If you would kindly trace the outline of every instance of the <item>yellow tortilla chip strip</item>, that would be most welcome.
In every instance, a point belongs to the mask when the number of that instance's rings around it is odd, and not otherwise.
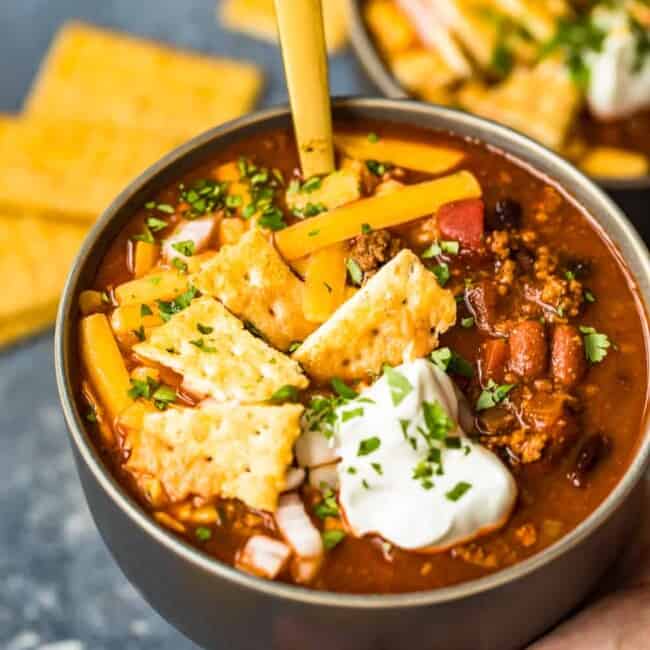
[[[276,391],[287,384],[304,389],[309,383],[297,363],[269,346],[246,330],[242,322],[225,309],[221,303],[210,297],[204,296],[195,300],[185,309],[173,315],[167,323],[150,331],[146,341],[133,346],[133,350],[140,356],[171,368],[183,376],[187,389],[200,395],[208,395],[219,401],[236,401],[244,403],[254,403],[269,400]]]
[[[252,37],[276,43],[278,37],[276,20],[273,0],[220,0],[218,7],[219,17],[224,26],[232,30],[243,32]],[[344,47],[347,41],[347,18],[345,0],[323,0],[323,15],[327,47],[330,52],[335,52]]]
[[[280,406],[246,406],[226,404],[194,409],[176,408],[159,413],[145,413],[142,429],[129,432],[125,445],[132,451],[125,467],[137,478],[155,478],[159,480],[172,501],[179,501],[191,496],[237,498],[254,508],[273,512],[276,508],[278,496],[285,487],[285,473],[293,458],[292,446],[300,433],[300,419],[303,409],[300,405],[289,404]]]
[[[456,303],[451,292],[440,287],[434,276],[410,250],[403,250],[374,276],[298,348],[292,357],[300,362],[309,376],[319,382],[325,382],[334,377],[350,380],[367,378],[380,372],[383,364],[397,365],[403,362],[405,355],[411,358],[423,357],[436,347],[439,335],[451,327],[456,320]]]
[[[253,229],[245,234],[235,245],[225,246],[193,279],[193,283],[201,292],[218,298],[230,311],[243,320],[251,323],[276,348],[286,351],[293,342],[302,341],[317,327],[305,319],[302,307],[303,284],[291,271],[274,247],[258,229]]]
[[[70,266],[81,245],[86,233],[86,228],[72,224],[58,224],[34,218],[10,218],[2,216],[0,220],[0,275],[5,278],[0,305],[0,347],[49,326],[54,320],[59,299]]]
[[[24,109],[29,116],[69,119],[88,119],[111,122],[177,134],[185,139],[248,112],[253,106],[262,84],[262,75],[254,65],[176,50],[163,45],[72,21],[59,32],[43,65]]]
[[[35,216],[62,218],[70,220],[94,220],[134,178],[181,142],[178,135],[148,132],[138,128],[128,128],[113,124],[72,121],[18,119],[0,131],[0,211],[21,215],[26,212]]]
[[[566,68],[560,61],[548,60],[531,69],[521,67],[515,70],[506,81],[490,89],[482,89],[470,84],[458,94],[461,105],[469,111],[509,126],[539,141],[550,148],[559,149],[565,141],[581,102],[580,91],[571,79]]]

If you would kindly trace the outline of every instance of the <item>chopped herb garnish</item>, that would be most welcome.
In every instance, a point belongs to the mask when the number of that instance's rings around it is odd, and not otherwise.
[[[612,345],[607,335],[597,332],[594,327],[579,326],[580,331],[583,335],[583,339],[586,359],[593,364],[598,363],[603,361],[607,355],[608,350]]]
[[[425,437],[430,447],[433,440],[440,441],[444,440],[448,434],[453,430],[455,426],[453,421],[447,414],[445,410],[439,402],[434,402],[422,401],[424,419],[427,430]]]
[[[311,193],[321,188],[322,184],[322,178],[318,176],[313,176],[307,180],[302,184],[301,191],[308,193]]]
[[[203,352],[213,354],[217,352],[216,348],[208,345],[203,338],[199,338],[194,340],[190,340],[189,343],[197,348]]]
[[[143,325],[140,325],[140,327],[134,330],[133,331],[133,332],[140,342],[144,341],[146,337],[145,338],[145,333]]]
[[[446,285],[450,278],[450,273],[448,265],[444,262],[433,267],[431,270],[436,277],[438,283],[442,288]]]
[[[154,405],[160,410],[165,410],[169,403],[176,401],[176,391],[172,388],[168,386],[160,384],[150,377],[145,380],[130,379],[131,387],[128,392],[129,398],[134,399],[142,398],[153,401]]]
[[[493,73],[500,78],[504,78],[508,76],[512,69],[514,64],[514,58],[511,50],[503,40],[494,47],[490,64],[490,68]]]
[[[169,403],[173,403],[176,399],[177,395],[176,391],[172,388],[166,385],[162,385],[156,389],[152,396],[153,404],[160,410],[165,410]]]
[[[369,142],[373,143],[373,144],[378,142],[380,138],[379,137],[376,133],[372,132],[368,134],[367,138]]]
[[[98,420],[97,415],[95,409],[91,407],[87,412],[85,416],[85,418],[88,422],[92,423],[96,423]]]
[[[337,546],[346,536],[346,533],[342,530],[336,529],[333,529],[322,532],[322,539],[325,550],[330,550]]]
[[[243,202],[242,196],[238,195],[230,195],[226,197],[225,202],[226,208],[233,209],[241,206]]]
[[[349,466],[346,471],[348,472],[346,473],[353,475],[357,473],[357,469],[353,466]]]
[[[460,449],[462,446],[461,438],[457,437],[447,437],[444,441],[445,446],[450,449]]]
[[[153,232],[158,232],[166,228],[169,224],[164,220],[160,219],[156,217],[150,217],[146,219],[146,224],[149,229]]]
[[[150,307],[146,304],[141,304],[140,311],[141,318],[142,317],[144,317],[153,315],[153,312]]]
[[[161,281],[161,277],[157,276],[149,278],[149,282],[153,285],[155,286],[159,285]]]
[[[384,375],[386,376],[391,395],[391,398],[394,406],[398,406],[413,389],[413,387],[409,380],[403,374],[389,366],[385,364],[384,369]]]
[[[466,317],[462,319],[461,320],[461,326],[464,328],[468,329],[473,327],[475,323],[475,321],[474,317]]]
[[[197,179],[188,189],[183,185],[180,186],[180,196],[181,200],[189,205],[189,210],[183,215],[190,218],[195,218],[224,208],[228,184],[224,182],[219,182],[209,179]]]
[[[453,501],[457,501],[468,492],[472,488],[471,484],[463,481],[459,481],[450,491],[448,491],[445,495],[448,500]]]
[[[167,204],[158,204],[156,207],[157,210],[161,212],[169,214],[173,214],[174,213],[174,209],[171,205]]]
[[[289,346],[288,351],[290,354],[294,352],[299,348],[302,343],[301,341],[293,341]]]
[[[313,237],[317,236],[320,232],[319,228],[314,230],[310,231],[308,234],[309,237]]]
[[[187,291],[179,295],[178,297],[171,301],[166,301],[158,300],[157,303],[162,320],[166,322],[175,314],[187,308],[190,304],[192,300],[196,295],[197,291],[195,287],[191,286]]]
[[[573,271],[569,270],[568,270],[566,271],[565,271],[564,275],[567,281],[573,281],[575,278],[575,274]]]
[[[188,269],[188,266],[186,262],[185,262],[180,258],[177,257],[172,260],[172,265],[182,273],[186,273]]]
[[[356,286],[360,286],[362,282],[363,278],[363,272],[360,266],[357,261],[352,258],[346,258],[346,266],[349,278],[352,285]]]
[[[214,328],[209,326],[204,325],[200,323],[197,323],[197,330],[202,334],[206,335],[211,334],[214,330]]]
[[[145,224],[143,228],[143,233],[132,236],[132,241],[141,241],[145,243],[153,244],[155,243],[155,239],[149,227]]]
[[[339,378],[332,378],[331,383],[332,387],[336,394],[343,398],[348,400],[356,398],[359,394],[355,391]]]
[[[361,226],[361,230],[362,234],[369,234],[371,231],[372,233],[372,227],[367,223],[363,223]]]
[[[102,291],[100,295],[101,302],[104,304],[111,304],[111,299],[109,295],[106,291]]]
[[[299,390],[295,386],[289,385],[285,385],[273,393],[269,401],[278,402],[297,402],[299,398]]]
[[[596,298],[594,294],[589,290],[585,290],[583,295],[586,302],[590,303],[594,303],[596,302]]]
[[[273,231],[277,231],[285,228],[287,225],[284,220],[284,216],[281,210],[275,206],[269,205],[268,207],[264,208],[258,220],[258,225]]]
[[[319,519],[324,519],[328,517],[338,517],[340,514],[337,502],[333,492],[326,484],[323,490],[323,499],[314,506],[314,512]]]
[[[212,536],[212,531],[208,528],[203,526],[196,528],[195,533],[198,540],[204,542],[210,540]]]
[[[370,486],[367,480],[365,479],[366,478],[362,479],[361,483],[364,489],[369,490],[370,488]]]
[[[387,162],[383,163],[375,160],[366,160],[365,164],[369,172],[376,176],[380,177],[384,175],[388,170],[392,169],[393,165]]]
[[[479,411],[485,410],[495,406],[503,401],[515,386],[515,384],[506,384],[498,385],[491,379],[482,391],[476,403],[476,410]]]
[[[364,409],[360,407],[359,408],[343,411],[341,417],[342,422],[346,422],[350,420],[363,415],[364,413]]]
[[[172,248],[178,252],[182,255],[187,256],[193,256],[195,252],[195,245],[194,241],[190,240],[186,240],[182,241],[179,241],[171,244]]]
[[[435,242],[426,249],[421,253],[421,258],[425,259],[429,259],[434,258],[442,254],[442,249],[438,242]]]
[[[373,462],[372,464],[371,462],[371,466],[375,472],[379,475],[383,475],[383,469],[381,464]]]
[[[377,436],[369,438],[360,441],[357,456],[362,457],[370,454],[377,450],[381,446],[381,441]]]
[[[430,356],[432,362],[440,369],[451,374],[455,374],[469,378],[473,377],[474,371],[472,364],[461,356],[447,347],[443,347],[433,351]]]

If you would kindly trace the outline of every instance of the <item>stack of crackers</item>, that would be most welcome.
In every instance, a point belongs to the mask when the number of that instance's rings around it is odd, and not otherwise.
[[[0,116],[0,271],[7,280],[0,305],[0,347],[47,326],[53,321],[59,296],[68,270],[90,225],[128,183],[162,156],[192,136],[252,109],[262,84],[262,73],[252,65],[177,51],[164,46],[77,23],[69,23],[58,34],[19,116]]]

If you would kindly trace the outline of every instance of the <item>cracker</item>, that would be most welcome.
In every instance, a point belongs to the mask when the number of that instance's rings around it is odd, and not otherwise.
[[[148,413],[144,415],[142,429],[129,432],[125,445],[132,451],[125,467],[137,478],[158,478],[172,501],[179,501],[195,495],[205,498],[237,498],[254,508],[270,511],[275,511],[279,494],[286,487],[285,475],[293,457],[292,447],[300,432],[300,417],[303,409],[301,405],[265,406],[234,406],[225,404],[196,409],[174,408],[161,413]]]
[[[272,42],[277,42],[278,36],[273,0],[221,0],[218,11],[221,22],[229,29],[242,32],[253,37]],[[343,48],[347,41],[347,9],[344,0],[323,0],[323,15],[327,47],[330,52],[335,52]]]
[[[293,355],[302,365],[309,376],[322,383],[336,377],[348,380],[367,378],[380,372],[383,364],[397,365],[403,362],[405,354],[412,358],[425,357],[437,344],[438,336],[454,324],[456,317],[456,303],[451,292],[440,287],[433,274],[425,268],[416,255],[409,250],[403,250],[376,274],[325,323],[308,338]]]
[[[115,124],[73,121],[18,119],[5,126],[0,132],[0,210],[10,213],[88,221],[96,218],[125,187],[135,177],[181,142],[178,136],[168,133],[154,133],[141,129],[123,127]]]
[[[102,29],[78,22],[70,22],[59,32],[41,69],[25,106],[26,114],[33,116],[113,122],[180,135],[183,140],[245,113],[252,109],[262,84],[262,75],[258,68],[250,64],[181,51],[149,41]]]
[[[489,90],[470,85],[458,94],[461,105],[472,112],[514,128],[539,141],[550,148],[559,149],[566,139],[581,101],[580,93],[563,64],[553,60],[548,60],[531,69],[523,68],[516,69],[507,80]]]
[[[47,327],[54,321],[58,302],[70,266],[85,236],[86,228],[72,224],[58,224],[30,217],[10,218],[2,216],[0,220],[0,277],[4,278],[0,311],[0,347]]]
[[[167,323],[150,331],[146,341],[135,345],[133,349],[140,356],[171,368],[183,376],[185,386],[192,392],[209,396],[219,401],[233,400],[244,403],[266,402],[278,389],[288,384],[303,389],[309,384],[297,363],[248,332],[241,321],[231,314],[216,299],[206,296],[194,300],[186,309],[173,315]]]
[[[266,237],[257,228],[248,232],[234,245],[224,247],[193,279],[195,286],[202,292],[218,298],[230,311],[243,320],[251,323],[276,348],[286,351],[294,341],[303,341],[317,326],[304,318],[302,306],[303,283],[292,272]]]

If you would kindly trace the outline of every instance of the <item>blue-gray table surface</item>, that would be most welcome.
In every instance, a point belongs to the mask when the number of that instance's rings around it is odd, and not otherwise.
[[[7,650],[185,650],[197,648],[160,618],[132,588],[111,559],[92,522],[75,473],[57,397],[53,368],[52,331],[0,353],[0,648]],[[255,61],[265,68],[267,81],[262,106],[286,102],[286,91],[278,48],[220,28],[215,18],[215,1],[211,0],[4,0],[0,1],[0,112],[17,111],[55,31],[66,19],[77,18],[202,51]],[[331,61],[332,90],[336,94],[374,94],[351,54],[346,52]]]
[[[196,647],[163,621],[131,587],[108,554],[92,522],[76,476],[57,397],[53,368],[52,331],[0,353],[0,648],[7,650],[186,650]],[[1,0],[0,5],[0,111],[17,111],[55,31],[66,19],[77,18],[207,52],[255,61],[266,69],[266,85],[262,105],[286,102],[286,92],[278,48],[222,29],[215,19],[215,0]],[[349,52],[336,57],[331,64],[332,88],[336,94],[367,94],[370,89]]]

